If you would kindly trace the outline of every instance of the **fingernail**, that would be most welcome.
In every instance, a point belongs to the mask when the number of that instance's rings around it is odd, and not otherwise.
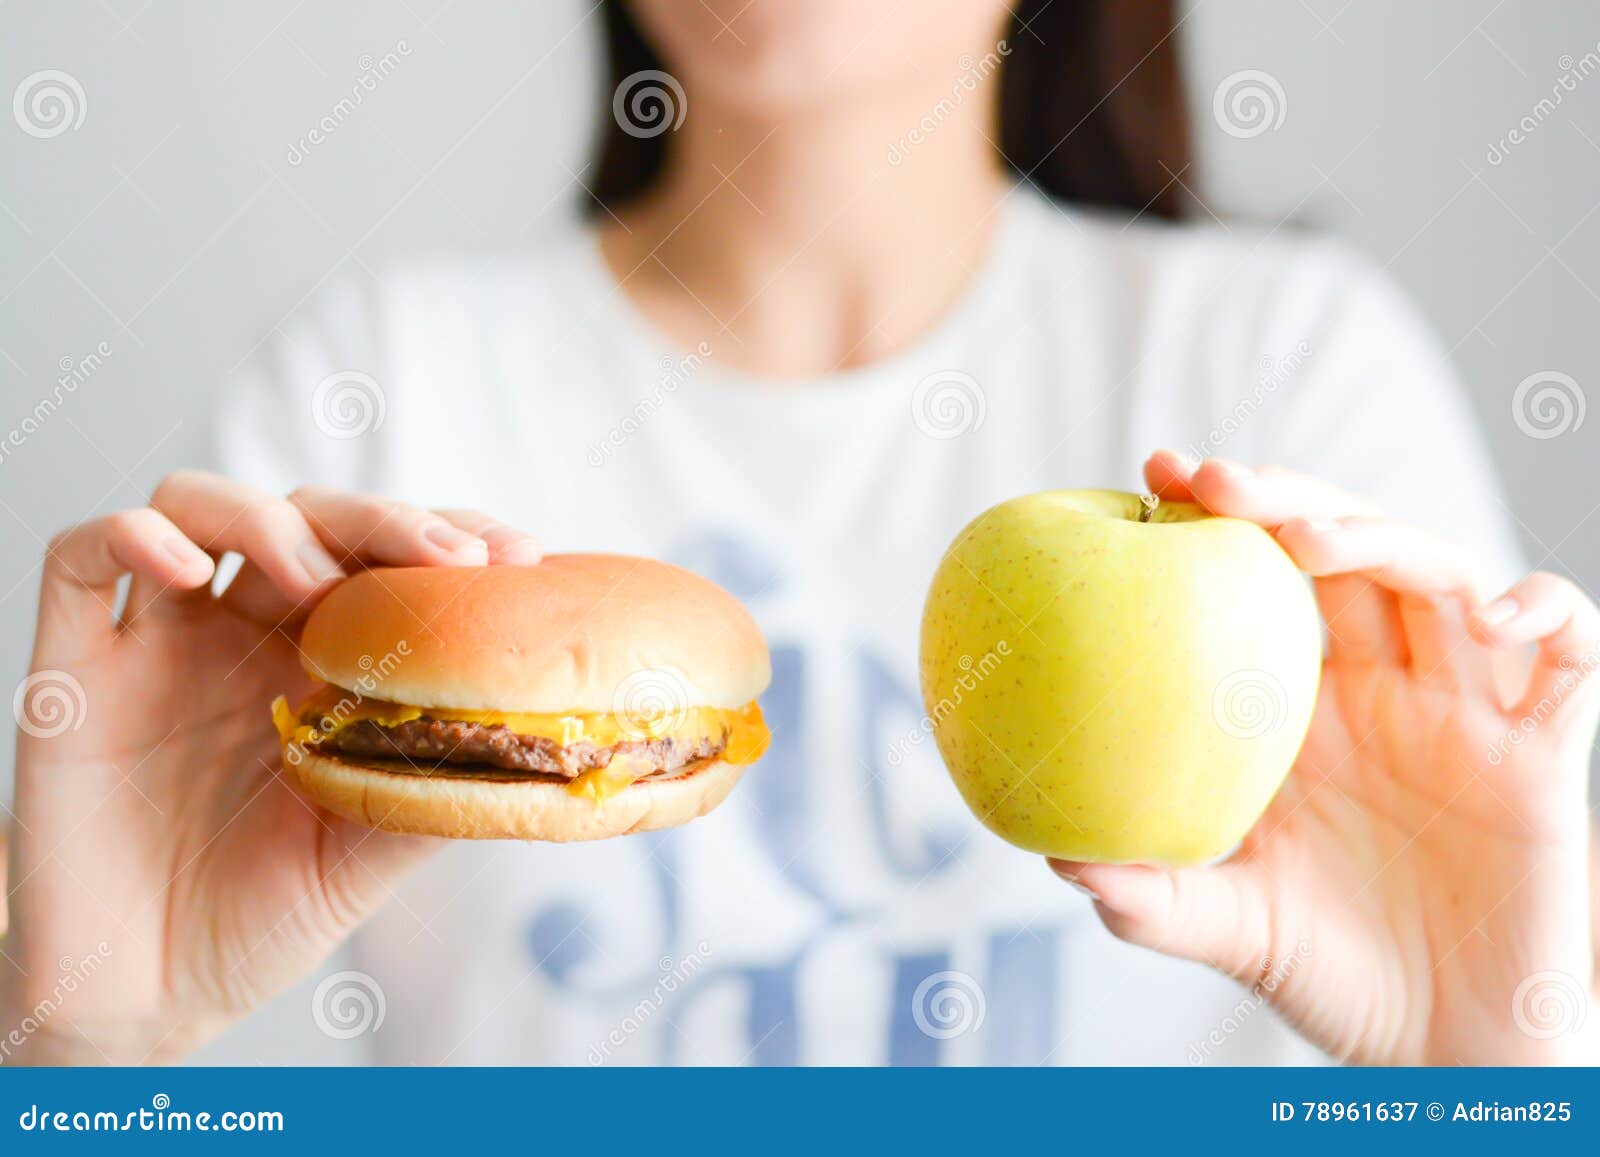
[[[424,538],[438,548],[452,552],[460,550],[476,544],[481,544],[483,540],[448,523],[441,522],[428,525],[423,532]]]
[[[1323,518],[1304,519],[1305,526],[1310,530],[1317,533],[1330,533],[1340,529],[1340,524],[1335,520]]]
[[[299,547],[296,554],[312,585],[319,585],[332,579],[345,576],[343,569],[321,544],[315,541],[308,541]]]
[[[1502,625],[1516,615],[1519,609],[1517,602],[1511,598],[1503,598],[1477,611],[1477,618],[1483,625],[1491,627]]]
[[[162,548],[186,570],[203,562],[209,564],[210,558],[194,544],[180,535],[171,535],[162,540]]]
[[[1073,874],[1080,866],[1064,861],[1058,861],[1046,857],[1047,865],[1054,874],[1073,889],[1095,902],[1100,902],[1100,896],[1080,881],[1078,877]]]
[[[536,560],[540,554],[539,544],[528,534],[515,528],[502,525],[496,525],[482,530],[481,536],[489,545],[503,553]]]

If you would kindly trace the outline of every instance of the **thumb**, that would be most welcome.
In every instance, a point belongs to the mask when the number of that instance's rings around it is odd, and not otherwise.
[[[1094,864],[1050,859],[1048,863],[1057,875],[1090,895],[1103,925],[1119,939],[1167,954],[1207,964],[1251,986],[1273,970],[1272,941],[1268,905],[1253,879],[1237,865],[1168,869],[1145,865]]]
[[[406,874],[451,842],[434,836],[399,834],[369,828],[329,813],[325,817],[318,853],[322,899],[329,914],[335,918],[335,934],[346,936],[395,894],[394,888]]]

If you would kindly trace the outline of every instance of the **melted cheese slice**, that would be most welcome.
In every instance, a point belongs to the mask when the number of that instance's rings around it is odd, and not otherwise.
[[[313,747],[348,725],[367,720],[389,728],[423,717],[505,727],[519,734],[546,738],[564,747],[584,740],[605,748],[629,740],[675,738],[693,742],[709,736],[728,736],[720,759],[733,764],[752,764],[764,753],[771,737],[756,701],[737,709],[701,707],[672,712],[647,721],[620,721],[612,714],[551,714],[416,708],[387,701],[363,698],[330,684],[312,695],[296,711],[280,695],[272,704],[273,720],[283,742]],[[613,759],[607,767],[594,769],[573,778],[566,789],[577,796],[602,801],[653,771],[649,761],[624,754]]]
[[[614,757],[606,767],[592,769],[579,775],[568,782],[566,788],[569,794],[601,803],[646,776],[653,770],[648,761],[632,755],[624,754]]]

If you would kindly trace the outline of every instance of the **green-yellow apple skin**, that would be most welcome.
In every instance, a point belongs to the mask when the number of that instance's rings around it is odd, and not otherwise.
[[[1322,657],[1322,624],[1308,583],[1270,534],[1250,522],[1213,516],[1194,504],[1161,502],[1141,521],[1148,500],[1122,491],[1051,491],[1006,501],[974,519],[947,551],[933,579],[922,621],[919,668],[923,695],[939,751],[968,807],[993,832],[1022,849],[1068,860],[1186,865],[1212,860],[1235,847],[1259,818],[1293,765],[1315,707]]]

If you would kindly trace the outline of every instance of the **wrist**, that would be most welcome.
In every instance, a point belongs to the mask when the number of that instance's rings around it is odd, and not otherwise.
[[[149,1027],[120,1024],[66,1024],[61,1017],[52,1017],[44,1006],[18,1009],[15,1004],[8,1004],[0,1021],[0,1067],[39,1066],[137,1066],[179,1063],[213,1034],[186,1030],[183,1025],[162,1032]]]
[[[46,1000],[32,1004],[24,993],[23,976],[12,954],[16,946],[0,938],[0,1066],[31,1066],[85,1064],[95,1062],[77,1055],[80,1050],[50,1030],[49,1021],[53,1008]]]
[[[104,942],[95,951],[47,979],[40,968],[24,972],[15,938],[0,937],[0,1066],[83,1066],[159,1064],[179,1061],[216,1033],[222,1021],[198,1023],[179,1019],[135,1020],[98,1016],[74,1006],[110,954]]]

